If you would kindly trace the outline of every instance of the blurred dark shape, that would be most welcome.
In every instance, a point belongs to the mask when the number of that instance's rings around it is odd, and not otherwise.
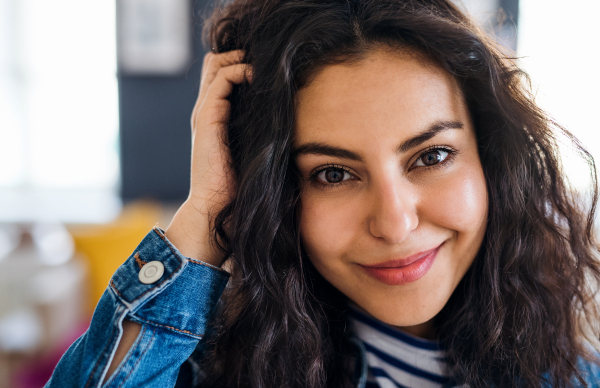
[[[147,198],[170,202],[184,201],[189,191],[191,138],[190,118],[199,88],[202,61],[205,51],[201,44],[202,16],[207,13],[213,1],[201,0],[192,2],[192,12],[188,18],[192,26],[193,59],[184,73],[170,76],[133,75],[119,71],[118,76],[119,90],[121,187],[121,196],[126,201],[142,198]]]

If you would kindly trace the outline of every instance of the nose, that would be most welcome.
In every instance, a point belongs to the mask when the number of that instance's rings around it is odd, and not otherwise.
[[[373,187],[373,192],[372,209],[369,221],[369,231],[374,236],[385,240],[390,243],[398,243],[403,241],[408,235],[412,231],[416,228],[419,222],[416,203],[416,199],[411,189],[393,179],[388,179]]]

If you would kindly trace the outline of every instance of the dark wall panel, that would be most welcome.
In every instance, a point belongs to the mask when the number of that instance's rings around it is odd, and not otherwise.
[[[182,201],[187,197],[189,186],[191,142],[190,118],[199,87],[202,58],[205,52],[201,44],[201,18],[196,16],[194,31],[194,60],[184,74],[170,77],[134,76],[119,74],[120,144],[121,172],[121,197],[127,201],[139,198],[147,198],[165,201]],[[199,2],[194,1],[194,15],[205,15],[209,1]]]

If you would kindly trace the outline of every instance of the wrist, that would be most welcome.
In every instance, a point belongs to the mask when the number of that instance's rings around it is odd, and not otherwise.
[[[224,260],[222,253],[218,248],[213,241],[209,219],[207,215],[195,208],[191,202],[185,201],[177,212],[165,232],[166,236],[173,245],[185,256],[193,259],[202,261],[215,266],[220,267]]]

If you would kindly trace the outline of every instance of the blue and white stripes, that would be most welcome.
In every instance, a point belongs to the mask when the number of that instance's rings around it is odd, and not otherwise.
[[[446,370],[443,351],[436,342],[421,339],[402,332],[390,326],[384,324],[354,309],[350,309],[350,317],[356,336],[364,343],[369,371],[369,377],[365,388],[438,388],[446,386],[450,383]]]

